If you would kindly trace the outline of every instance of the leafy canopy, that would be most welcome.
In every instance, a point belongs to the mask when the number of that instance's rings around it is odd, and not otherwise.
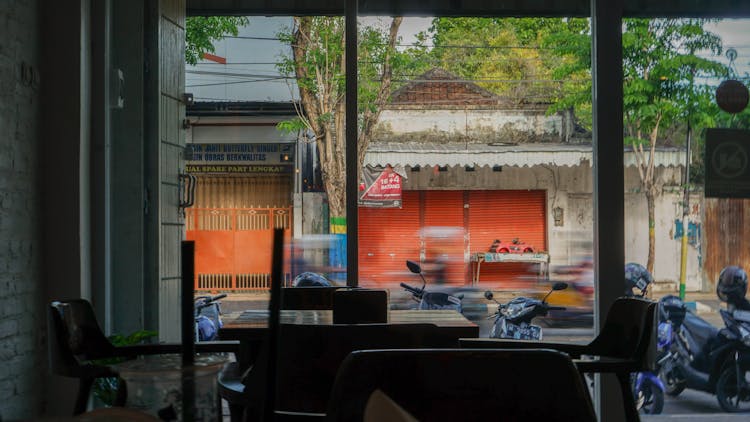
[[[215,52],[214,42],[218,41],[227,36],[238,36],[238,28],[248,24],[248,17],[208,16],[210,17],[188,17],[186,20],[186,47],[185,51],[187,64],[194,65],[201,59],[204,53],[211,53]]]

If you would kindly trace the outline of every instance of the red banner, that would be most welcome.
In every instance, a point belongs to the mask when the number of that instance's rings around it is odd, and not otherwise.
[[[363,181],[360,185],[359,206],[366,207],[391,208],[401,208],[402,176],[389,165],[383,169],[367,167],[363,169]]]

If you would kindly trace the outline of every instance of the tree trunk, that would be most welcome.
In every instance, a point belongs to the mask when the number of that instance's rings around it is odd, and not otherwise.
[[[654,270],[655,248],[655,193],[653,189],[648,189],[645,193],[647,202],[648,216],[648,225],[649,229],[648,234],[648,255],[646,268],[652,275]]]

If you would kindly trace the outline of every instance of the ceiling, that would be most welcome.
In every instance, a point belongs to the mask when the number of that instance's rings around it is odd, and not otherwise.
[[[359,0],[359,15],[443,16],[590,16],[591,0],[413,0]],[[343,15],[347,0],[186,0],[188,15],[249,15],[272,16],[313,15]],[[714,17],[733,18],[750,17],[750,0],[621,0],[625,17]],[[599,0],[600,4],[611,5],[619,0]]]

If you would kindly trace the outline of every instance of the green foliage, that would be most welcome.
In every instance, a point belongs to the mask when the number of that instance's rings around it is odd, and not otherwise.
[[[548,103],[567,98],[561,79],[555,73],[560,66],[572,66],[578,63],[571,60],[560,61],[556,55],[550,54],[550,48],[543,43],[562,31],[570,34],[581,33],[581,42],[589,42],[585,35],[589,29],[585,19],[534,18],[435,18],[429,31],[433,34],[434,46],[430,53],[433,65],[475,82],[484,88],[510,100],[531,103]],[[571,81],[577,81],[575,69],[570,68],[564,75]],[[568,108],[560,102],[560,109]],[[576,47],[572,43],[569,48]]]
[[[94,396],[104,404],[111,407],[114,403],[118,386],[118,378],[97,378],[94,383],[92,389]],[[158,335],[157,331],[143,330],[139,330],[126,336],[115,334],[109,337],[110,342],[115,346],[122,346],[138,344],[142,343]],[[94,363],[100,365],[113,365],[125,361],[124,358],[97,359]]]
[[[248,24],[248,18],[244,17],[224,16],[214,16],[206,17],[199,16],[186,18],[186,64],[195,65],[202,57],[203,53],[213,53],[215,50],[213,43],[227,36],[237,36],[238,32],[238,28]]]

